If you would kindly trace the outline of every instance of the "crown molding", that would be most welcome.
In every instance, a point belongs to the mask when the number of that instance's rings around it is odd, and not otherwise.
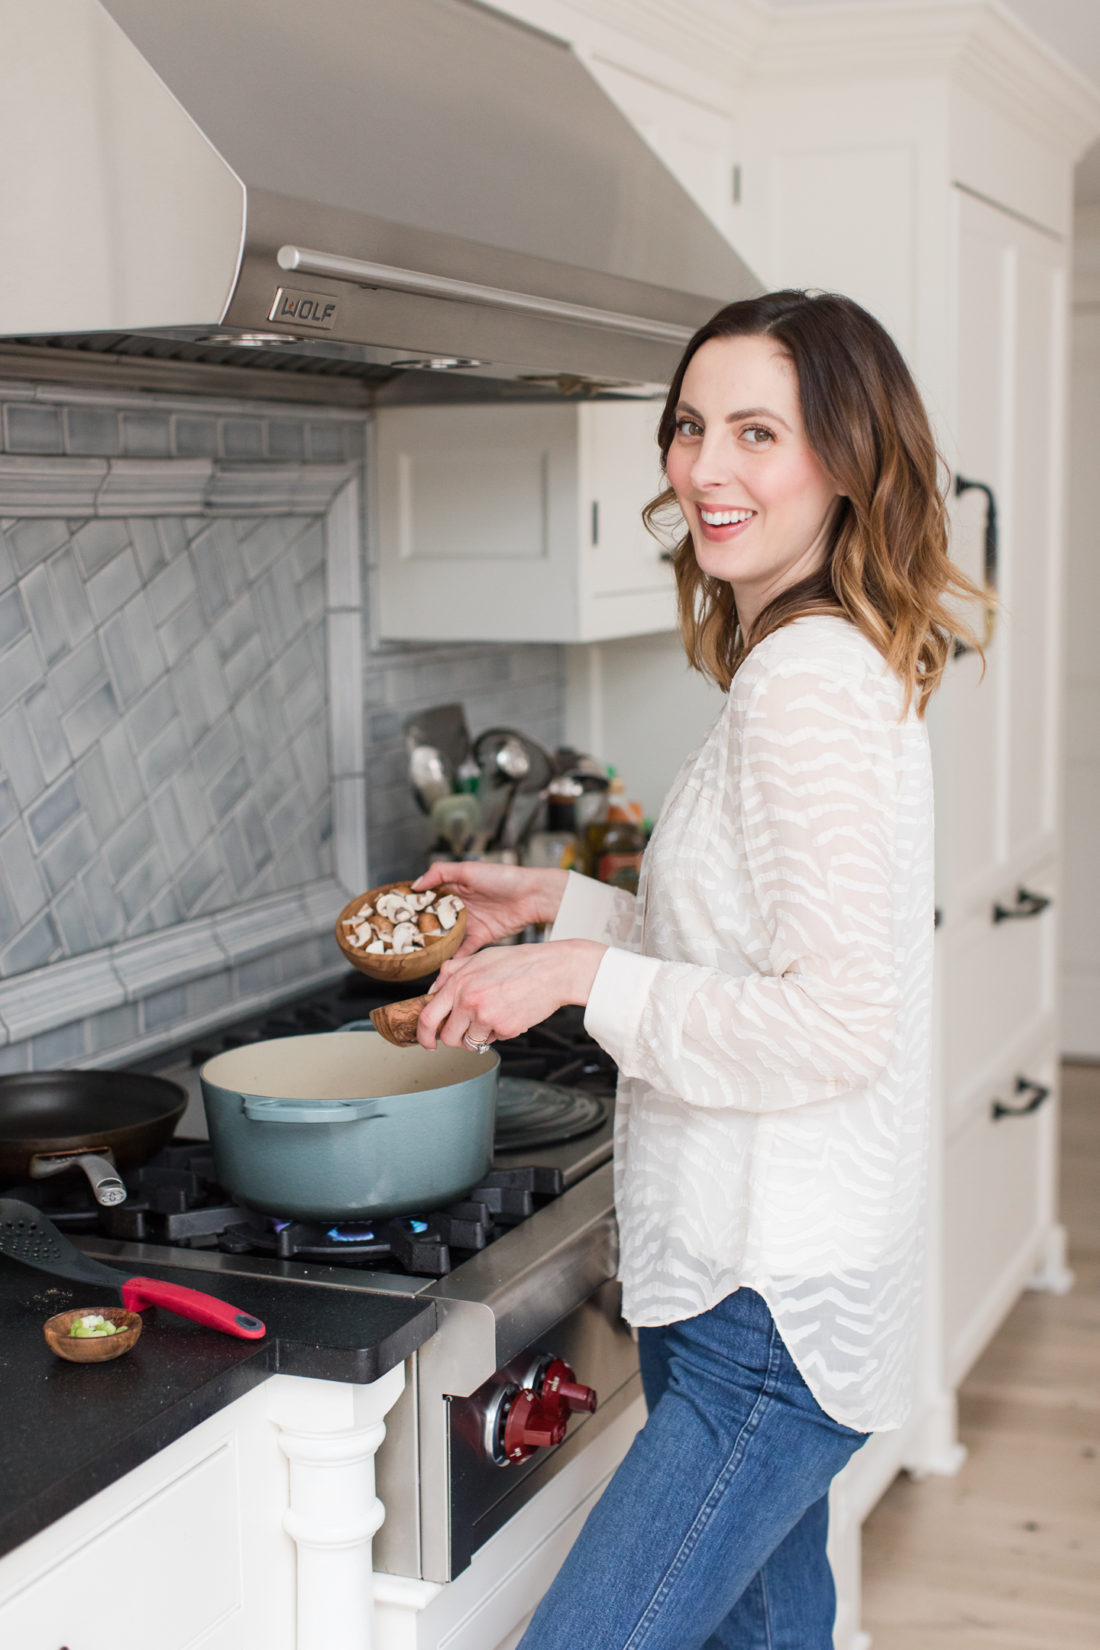
[[[885,0],[874,6],[843,0],[831,5],[776,5],[770,0],[489,0],[496,10],[557,34],[583,53],[645,73],[645,59],[666,83],[675,80],[685,90],[694,82],[702,101],[713,102],[717,90],[733,115],[746,92],[805,86],[943,76],[1075,161],[1100,134],[1100,90],[998,0]]]
[[[761,80],[767,86],[907,78],[941,74],[1076,161],[1100,133],[1100,90],[997,0],[899,0],[875,6],[846,3],[808,8],[793,6],[771,11],[768,49],[760,66]]]

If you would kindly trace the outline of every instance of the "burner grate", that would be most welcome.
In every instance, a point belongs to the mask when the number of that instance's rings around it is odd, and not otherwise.
[[[316,1260],[343,1265],[394,1265],[413,1276],[445,1276],[459,1260],[486,1247],[493,1239],[531,1215],[539,1205],[559,1195],[565,1186],[561,1171],[538,1165],[493,1171],[464,1198],[420,1218],[406,1216],[336,1223],[285,1220],[249,1213],[219,1235],[218,1246],[225,1252],[270,1254],[285,1260]]]

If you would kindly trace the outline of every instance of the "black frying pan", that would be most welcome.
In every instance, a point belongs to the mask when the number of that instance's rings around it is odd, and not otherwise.
[[[168,1142],[188,1101],[180,1086],[166,1079],[143,1074],[110,1071],[66,1070],[0,1075],[0,1182],[21,1182],[66,1168],[65,1158],[86,1171],[100,1202],[120,1202],[126,1193],[116,1175],[112,1186],[109,1178],[112,1165],[121,1170],[139,1167]]]

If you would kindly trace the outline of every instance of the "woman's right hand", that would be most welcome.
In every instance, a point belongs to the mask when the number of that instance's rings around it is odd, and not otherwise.
[[[484,945],[520,932],[530,924],[554,921],[564,893],[569,872],[554,868],[546,869],[526,868],[481,861],[436,862],[411,886],[422,891],[446,883],[464,902],[467,913],[466,935],[456,954],[456,960],[480,950]]]

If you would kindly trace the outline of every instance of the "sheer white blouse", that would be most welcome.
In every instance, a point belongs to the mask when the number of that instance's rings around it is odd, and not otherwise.
[[[571,875],[551,938],[588,937],[608,942],[586,1010],[585,1026],[619,1064],[614,1167],[624,1314],[633,1325],[665,1325],[705,1311],[742,1285],[765,1297],[789,1352],[820,1405],[832,1417],[863,1432],[900,1426],[909,1408],[918,1321],[928,1128],[933,900],[932,784],[927,735],[913,707],[901,718],[902,687],[872,645],[843,618],[814,615],[781,628],[756,647],[737,673],[718,719],[673,783],[645,857],[637,897]]]

